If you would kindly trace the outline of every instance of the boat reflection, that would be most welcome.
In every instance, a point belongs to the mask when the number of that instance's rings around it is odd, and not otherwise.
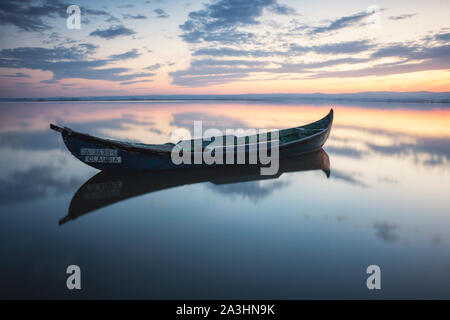
[[[314,170],[323,170],[328,179],[330,175],[330,163],[328,154],[322,149],[310,153],[293,157],[280,159],[279,170],[276,175],[261,175],[259,165],[229,165],[217,167],[203,168],[184,170],[151,171],[145,172],[111,172],[103,171],[92,177],[78,189],[72,199],[67,215],[59,221],[60,225],[96,210],[104,207],[130,198],[149,193],[174,187],[204,182],[210,182],[219,185],[279,178],[283,173]]]

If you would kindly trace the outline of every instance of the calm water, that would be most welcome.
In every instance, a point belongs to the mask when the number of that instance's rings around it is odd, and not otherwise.
[[[450,107],[445,105],[413,104],[343,104],[335,106],[335,122],[324,152],[309,159],[300,158],[286,165],[280,175],[271,179],[260,179],[249,171],[148,174],[137,177],[104,175],[76,160],[65,148],[59,135],[47,128],[51,122],[105,137],[160,143],[170,141],[171,132],[177,128],[192,129],[192,120],[203,120],[206,126],[222,128],[285,128],[314,121],[327,113],[330,105],[303,103],[293,104],[246,102],[180,102],[36,103],[1,103],[0,111],[0,298],[162,298],[197,299],[232,298],[236,299],[363,298],[450,298]],[[82,291],[66,290],[66,267],[71,264],[79,265],[82,271]],[[372,264],[380,265],[382,290],[370,292],[366,287],[366,267]],[[327,178],[326,161],[329,161],[330,177]]]

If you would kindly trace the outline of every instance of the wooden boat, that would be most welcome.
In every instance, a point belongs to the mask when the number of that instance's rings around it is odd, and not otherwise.
[[[102,170],[164,170],[168,169],[207,166],[207,164],[190,164],[186,163],[176,164],[172,161],[171,156],[173,148],[181,148],[182,152],[190,152],[193,159],[198,152],[203,153],[212,141],[202,141],[199,149],[194,149],[194,140],[181,141],[176,144],[171,143],[161,144],[146,144],[120,141],[100,138],[87,134],[78,132],[66,127],[62,128],[50,123],[50,129],[60,132],[66,146],[73,155],[81,161],[95,168]],[[333,110],[331,109],[328,115],[317,121],[306,125],[278,131],[279,158],[282,158],[302,154],[320,149],[326,141],[330,133],[333,120]],[[266,135],[247,136],[244,140],[233,136],[234,145],[224,146],[222,150],[223,154],[231,151],[235,155],[242,149],[247,158],[253,147],[261,148],[263,146],[270,149],[271,145],[274,141],[272,137],[277,136],[270,133]],[[252,144],[252,140],[257,142]]]
[[[232,165],[220,167],[214,166],[196,168],[189,170],[165,170],[144,172],[140,171],[102,171],[91,178],[80,187],[72,198],[67,215],[59,221],[60,225],[94,211],[121,201],[145,194],[181,186],[207,182],[218,185],[274,179],[278,179],[283,173],[317,170],[322,170],[328,178],[330,174],[330,161],[328,155],[323,149],[301,155],[280,159],[280,166],[277,174],[270,176],[260,175],[259,166],[251,165]]]

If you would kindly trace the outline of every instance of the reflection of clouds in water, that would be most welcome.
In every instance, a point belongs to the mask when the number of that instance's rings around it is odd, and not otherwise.
[[[385,176],[381,177],[378,177],[377,181],[382,182],[388,184],[398,184],[399,182],[400,181],[396,179],[391,177]]]
[[[376,237],[386,243],[391,243],[402,244],[408,246],[412,244],[416,241],[421,241],[419,235],[422,234],[425,238],[429,240],[428,244],[432,246],[438,246],[445,242],[441,234],[436,233],[431,234],[422,226],[413,230],[414,232],[414,236],[408,238],[408,228],[411,233],[412,227],[405,224],[405,221],[390,222],[384,221],[374,223],[366,221],[363,217],[352,215],[345,215],[341,213],[337,213],[333,215],[321,214],[318,211],[311,214],[306,212],[301,214],[306,220],[319,219],[333,220],[344,227],[344,225],[349,226],[352,228],[363,228],[367,225],[374,227]]]
[[[97,134],[104,135],[111,131],[116,130],[129,130],[128,126],[132,125],[136,125],[146,127],[148,131],[158,134],[162,134],[162,131],[156,128],[156,123],[152,121],[144,121],[136,119],[133,115],[126,114],[119,118],[109,119],[103,120],[99,120],[88,122],[65,123],[61,121],[64,125],[73,129],[77,131]]]
[[[46,150],[57,149],[61,148],[61,137],[57,135],[50,130],[46,131],[18,132],[4,132],[0,133],[0,147],[8,147],[16,149],[37,150]]]
[[[16,149],[37,150],[47,150],[64,148],[60,136],[49,129],[44,131],[24,131],[14,132],[10,131],[4,132],[0,132],[0,147],[8,147]],[[150,132],[157,134],[162,134],[162,131],[155,127],[155,122],[144,122],[134,119],[130,116],[125,116],[127,117],[104,120],[99,120],[88,122],[69,122],[57,121],[77,131],[100,135],[101,136],[110,136],[106,131],[119,130],[128,130],[127,126],[132,125],[137,125],[145,127]]]
[[[202,126],[204,130],[211,128],[215,128],[223,131],[226,129],[237,129],[241,128],[243,129],[248,128],[248,124],[245,122],[239,119],[223,115],[216,115],[203,112],[185,112],[173,114],[173,119],[170,123],[170,125],[180,128],[185,128],[189,130],[193,134],[194,121],[202,121]]]
[[[330,154],[343,155],[351,158],[360,159],[368,156],[374,153],[390,156],[398,156],[413,155],[415,163],[432,166],[439,166],[449,164],[450,156],[450,139],[437,137],[422,137],[412,136],[386,131],[379,129],[370,129],[358,127],[340,126],[336,126],[335,131],[351,129],[354,131],[351,136],[331,136],[325,148]],[[376,141],[383,141],[382,145]]]
[[[402,156],[412,154],[416,162],[421,164],[433,166],[434,165],[443,165],[449,162],[450,156],[450,139],[440,138],[431,138],[417,137],[415,143],[401,143],[390,146],[381,146],[368,143],[367,145],[370,150],[383,154]]]
[[[369,187],[367,184],[357,178],[359,174],[355,173],[345,172],[338,170],[334,169],[331,171],[331,175],[330,177],[334,179],[341,180],[354,185],[366,188]]]
[[[0,204],[15,203],[44,197],[53,194],[60,195],[68,192],[72,192],[84,181],[77,177],[64,178],[58,177],[57,173],[60,172],[60,168],[56,168],[46,165],[48,166],[36,166],[24,171],[15,171],[10,174],[9,177],[0,180]]]
[[[326,149],[327,153],[333,154],[346,156],[348,157],[360,159],[361,158],[368,153],[366,152],[348,147],[343,147],[329,146],[325,145],[324,149]]]
[[[289,181],[274,181],[270,182],[258,181],[249,181],[251,182],[246,182],[223,185],[208,184],[207,186],[212,190],[225,196],[236,197],[240,197],[244,199],[248,199],[255,203],[256,203],[273,193],[275,190],[283,188],[289,185]]]
[[[398,230],[398,226],[394,224],[391,224],[387,222],[377,222],[373,225],[374,227],[376,236],[385,242],[392,243],[397,242],[398,240],[398,236],[396,233],[397,228]]]
[[[438,234],[437,234],[433,236],[431,241],[432,245],[439,245],[442,241],[441,236]]]

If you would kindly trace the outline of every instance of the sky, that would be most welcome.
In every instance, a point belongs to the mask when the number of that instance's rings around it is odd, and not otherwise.
[[[94,1],[76,0],[70,3],[62,0],[18,1],[2,0],[0,4],[0,98],[27,97],[180,94],[306,93],[345,93],[375,91],[423,91],[450,92],[450,2],[438,0],[423,1],[411,0],[382,1],[266,0],[185,0]],[[80,9],[80,29],[69,28],[67,8],[76,4]]]

